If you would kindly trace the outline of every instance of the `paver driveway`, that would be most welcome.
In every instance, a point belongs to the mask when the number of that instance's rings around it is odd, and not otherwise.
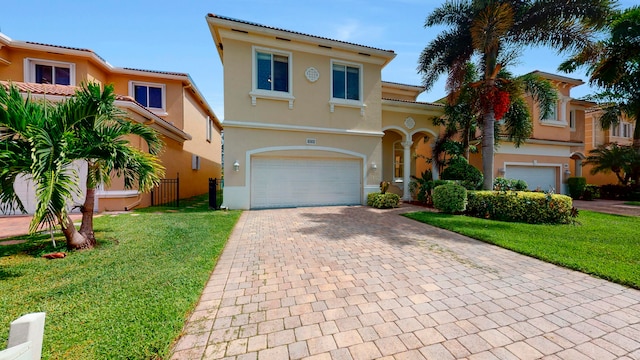
[[[640,292],[543,262],[398,216],[412,207],[385,211],[364,207],[324,207],[244,212],[234,231],[195,310],[175,348],[174,359],[299,359],[451,359],[455,358],[484,359],[640,359]]]

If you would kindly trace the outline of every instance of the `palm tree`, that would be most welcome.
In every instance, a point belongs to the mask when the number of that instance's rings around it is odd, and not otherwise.
[[[106,86],[103,91],[98,84],[90,83],[83,86],[67,104],[69,109],[78,108],[87,108],[90,115],[83,117],[76,129],[77,141],[69,155],[74,159],[80,159],[86,161],[88,168],[85,201],[80,208],[83,215],[79,231],[86,239],[84,247],[96,245],[93,230],[93,219],[96,188],[100,185],[109,186],[113,173],[124,180],[125,188],[129,189],[137,186],[138,190],[142,192],[150,191],[164,175],[164,170],[157,157],[161,150],[163,145],[155,131],[147,126],[126,120],[125,113],[115,106],[115,94],[112,86]],[[140,137],[147,145],[149,151],[146,153],[129,145],[127,138],[132,135]]]
[[[623,185],[628,185],[631,180],[635,180],[637,185],[637,180],[640,175],[640,155],[631,146],[620,146],[615,143],[599,146],[595,149],[591,150],[584,164],[594,165],[591,170],[591,174],[604,173],[614,173],[618,179],[619,183]]]
[[[602,25],[610,12],[612,0],[585,0],[575,1],[545,0],[449,0],[426,18],[425,27],[441,25],[450,27],[441,33],[425,48],[420,56],[418,70],[423,76],[423,85],[429,90],[441,74],[448,73],[447,89],[454,93],[460,87],[465,76],[466,64],[477,55],[482,75],[480,89],[483,95],[482,112],[482,151],[484,182],[483,188],[491,190],[494,173],[494,135],[495,117],[494,106],[499,95],[498,78],[501,70],[516,57],[523,46],[548,46],[561,50],[571,50],[580,49],[591,44],[594,29]],[[551,109],[543,107],[543,116]],[[517,99],[510,99],[511,105]]]
[[[25,213],[25,208],[12,187],[18,175],[29,175],[36,185],[37,206],[29,229],[31,233],[46,225],[50,227],[60,224],[69,249],[92,248],[95,244],[92,222],[95,189],[98,184],[109,183],[111,172],[125,177],[125,187],[133,187],[137,178],[139,190],[144,191],[156,184],[164,171],[156,155],[160,148],[160,143],[155,132],[139,124],[128,123],[114,105],[115,98],[112,86],[106,86],[103,92],[98,84],[87,84],[78,89],[75,96],[60,103],[34,102],[29,95],[25,100],[13,84],[8,91],[0,85],[0,126],[4,128],[0,141],[0,200],[5,208],[16,208]],[[83,160],[88,162],[87,192],[82,210],[83,222],[80,232],[76,229],[68,215],[68,206],[74,194],[79,194],[78,175],[73,169],[72,165],[75,160]],[[125,137],[131,135],[137,135],[148,141],[150,153],[146,153],[131,147]]]
[[[608,38],[597,43],[594,47],[586,48],[562,64],[560,70],[570,72],[581,66],[587,66],[591,84],[601,87],[602,91],[588,98],[604,104],[602,114],[599,120],[602,128],[606,130],[619,124],[621,118],[624,114],[635,123],[635,130],[633,134],[633,147],[640,155],[640,128],[638,120],[640,116],[640,53],[638,49],[640,45],[640,6],[635,6],[614,15],[610,23]]]

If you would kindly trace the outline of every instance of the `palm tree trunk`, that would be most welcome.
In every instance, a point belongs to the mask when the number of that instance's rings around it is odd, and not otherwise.
[[[71,218],[67,214],[66,218],[59,218],[60,225],[63,233],[67,242],[67,250],[74,250],[89,249],[94,247],[95,241],[92,242],[91,240],[77,231],[73,222]]]
[[[494,133],[494,128],[495,118],[493,110],[492,110],[484,114],[483,119],[482,155],[482,163],[484,180],[483,181],[483,190],[493,190],[494,162],[494,150],[495,146],[494,141],[495,134]]]
[[[87,179],[87,186],[86,195],[84,203],[81,208],[82,216],[82,221],[79,232],[84,236],[88,238],[94,245],[96,241],[93,229],[93,220],[95,200],[95,193],[96,189],[94,187],[90,187]]]

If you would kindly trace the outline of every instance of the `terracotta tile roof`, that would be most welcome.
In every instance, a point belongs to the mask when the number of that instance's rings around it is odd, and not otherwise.
[[[102,60],[105,61],[105,59],[100,56],[92,50],[90,49],[81,48],[65,46],[49,44],[36,42],[29,41],[25,41],[23,42],[29,44],[33,45],[37,45],[51,47],[70,50],[87,52],[92,54],[96,56]]]
[[[413,101],[396,99],[390,98],[382,98],[382,100],[396,101],[399,102],[415,104],[429,105],[433,106],[444,107],[445,105],[440,103],[426,102]]]
[[[40,94],[56,96],[73,96],[79,88],[78,86],[44,84],[36,83],[14,82],[0,81],[0,82],[7,90],[11,84],[15,85],[21,92],[42,95]],[[116,94],[116,100],[135,102],[142,107],[144,107],[143,105],[138,103],[133,98],[124,95]]]
[[[189,77],[189,75],[185,73],[174,72],[164,71],[153,70],[141,69],[132,68],[124,67],[123,70],[137,71],[144,72],[159,74],[169,75],[178,76]]]
[[[268,26],[256,23],[223,16],[213,14],[209,12],[208,17],[235,22],[247,25],[259,27],[294,34],[318,39],[327,40],[340,43],[367,48],[374,50],[392,53],[395,51],[391,50],[387,50],[358,44],[324,37],[293,31],[275,27]]]
[[[382,83],[404,86],[411,87],[420,88],[424,89],[424,87],[420,85],[416,85],[400,83],[396,82],[387,81],[383,80]]]

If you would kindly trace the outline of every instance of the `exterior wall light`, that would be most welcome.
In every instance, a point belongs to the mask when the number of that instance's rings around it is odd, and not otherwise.
[[[499,168],[498,171],[499,174],[504,176],[506,172],[506,169],[504,168]]]
[[[235,170],[236,172],[239,171],[240,167],[240,165],[237,160],[236,160],[233,165],[234,172]]]
[[[377,170],[377,164],[375,162],[371,162],[371,169],[375,170],[376,168]]]

